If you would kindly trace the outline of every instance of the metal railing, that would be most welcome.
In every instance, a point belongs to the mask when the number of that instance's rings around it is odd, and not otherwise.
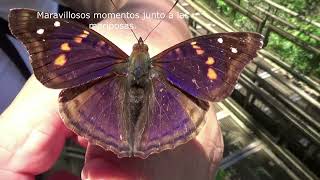
[[[268,116],[263,108],[255,106],[255,102],[262,102],[271,112],[276,119],[280,121],[281,125],[275,124],[286,131],[280,131],[276,138],[275,142],[279,145],[286,149],[286,146],[292,147],[295,142],[288,138],[288,133],[297,133],[308,140],[311,145],[305,148],[306,153],[310,147],[320,149],[320,130],[319,119],[315,116],[310,115],[307,111],[311,110],[319,112],[319,102],[308,94],[284,80],[282,76],[276,73],[258,61],[253,61],[258,68],[254,73],[248,69],[245,70],[239,81],[242,86],[248,91],[250,95],[244,99],[248,100],[241,105],[248,105],[249,108],[255,107],[257,114],[264,114],[265,120],[275,123],[272,118],[268,117]],[[188,22],[191,30],[194,35],[199,35],[227,31],[235,31],[235,28],[231,27],[219,19],[216,14],[212,13],[206,8],[194,1],[186,0],[196,11],[200,11],[207,20],[212,23],[205,22],[199,17],[198,13],[190,13],[186,12],[189,16]],[[252,12],[241,7],[230,0],[225,0],[235,7],[235,9],[246,15],[257,23],[257,31],[266,32],[275,31],[293,41],[297,40],[282,30],[270,24],[266,24],[266,18],[261,18],[256,15],[252,14]],[[297,73],[288,65],[284,63],[278,58],[267,51],[263,50],[260,54],[262,58],[272,63],[292,74],[294,78],[299,80],[318,91],[319,93],[319,84],[302,75],[297,76]],[[265,80],[259,77],[256,73],[258,69],[262,70],[270,74],[274,81],[285,86],[300,97],[308,106],[302,107],[297,105],[296,102],[292,101],[284,94]],[[313,47],[306,47],[307,49],[316,53],[320,52]],[[180,5],[179,7],[183,12],[184,7]],[[306,157],[300,159],[301,161],[305,161]],[[307,164],[310,169],[314,168]],[[213,22],[216,26],[212,26]],[[293,154],[295,152],[289,151]],[[300,42],[303,46],[305,45]],[[310,108],[309,110],[305,108]],[[294,140],[298,141],[299,139]]]
[[[252,7],[255,11],[259,11],[263,16],[259,16],[253,13],[253,9],[247,9],[241,6],[235,2],[231,0],[224,0],[227,4],[231,6],[235,11],[240,13],[250,19],[254,23],[256,24],[256,31],[264,35],[265,37],[265,46],[267,45],[270,33],[274,33],[300,47],[300,48],[315,54],[319,56],[320,52],[320,48],[309,44],[301,39],[296,37],[277,25],[278,24],[288,27],[288,29],[295,29],[304,34],[309,35],[313,40],[319,41],[320,37],[297,27],[291,23],[283,19],[279,18],[276,14],[280,9],[289,14],[307,23],[311,23],[320,28],[318,22],[312,21],[302,16],[300,16],[296,13],[269,0],[264,0],[270,7],[267,9],[255,4],[250,3],[250,1],[246,1],[253,6]],[[295,76],[295,78],[301,81],[306,84],[319,93],[320,93],[320,84],[313,80],[307,76],[303,75],[295,70],[289,65],[285,63],[278,57],[274,54],[271,55],[271,53],[262,51],[263,54],[270,56],[269,58],[271,59],[279,66]],[[192,1],[206,10],[203,11],[211,11],[206,7],[197,1]],[[230,31],[229,26],[225,31]],[[234,31],[234,29],[230,28]]]

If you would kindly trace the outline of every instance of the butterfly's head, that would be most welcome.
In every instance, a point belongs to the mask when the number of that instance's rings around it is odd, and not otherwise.
[[[138,43],[134,44],[133,48],[133,52],[142,52],[147,53],[148,51],[148,47],[145,43],[144,45],[144,42],[141,37],[140,37],[138,41]]]

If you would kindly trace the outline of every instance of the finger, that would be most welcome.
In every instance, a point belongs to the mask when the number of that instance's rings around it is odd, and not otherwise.
[[[85,148],[87,148],[88,144],[88,140],[87,140],[84,138],[80,136],[77,136],[77,140],[80,145]]]
[[[118,159],[115,154],[106,151],[100,147],[95,145],[91,145],[89,144],[86,154],[85,160],[85,164],[81,175],[83,180],[84,179],[88,179],[92,180],[97,179],[104,179],[121,180],[125,180],[138,179],[134,171],[134,168],[130,167],[132,163],[130,163],[131,159],[127,158]]]
[[[59,116],[57,109],[58,108],[57,99],[59,91],[46,88],[37,81],[33,75],[27,82],[19,94],[14,101],[1,116],[0,127],[0,168],[14,172],[20,172],[34,174],[38,174],[45,171],[50,167],[51,167],[58,157],[63,147],[66,138],[71,135],[71,132],[65,128]]]
[[[86,139],[82,137],[77,135],[78,134],[73,133],[71,137],[69,138],[73,140],[73,142],[74,142],[80,145],[81,147],[86,148],[87,148],[88,143],[88,139],[87,141]]]
[[[219,166],[219,164],[223,156],[224,145],[220,126],[218,121],[217,120],[215,110],[213,105],[211,105],[209,110],[207,114],[206,115],[207,121],[206,123],[196,138],[197,142],[202,146],[205,153],[208,158],[210,163],[209,166],[209,175],[211,179],[212,179],[216,172]]]

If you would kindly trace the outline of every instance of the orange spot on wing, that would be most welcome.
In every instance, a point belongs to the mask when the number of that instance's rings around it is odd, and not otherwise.
[[[62,45],[61,43],[60,49],[63,51],[70,51],[71,49],[68,43],[63,43]]]
[[[55,65],[62,66],[67,62],[66,55],[65,54],[61,54],[55,59],[54,63]]]
[[[191,46],[195,49],[201,49],[200,46],[196,45]]]
[[[208,71],[207,76],[210,80],[214,80],[217,79],[217,75],[215,71],[216,70],[211,69],[213,68],[208,68]]]
[[[200,49],[196,49],[196,53],[197,55],[201,55],[204,54],[204,50]]]
[[[205,62],[207,65],[211,65],[215,63],[215,61],[213,57],[208,57],[207,61]]]
[[[85,38],[89,35],[87,34],[80,34],[79,37],[84,38]]]
[[[83,38],[79,37],[75,37],[74,40],[76,43],[82,43]]]
[[[84,30],[83,29],[83,33],[89,35],[90,33],[88,31]]]
[[[198,42],[194,41],[190,43],[192,46],[198,44],[196,43]]]

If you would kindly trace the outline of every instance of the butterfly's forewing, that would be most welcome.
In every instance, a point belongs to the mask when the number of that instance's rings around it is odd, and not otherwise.
[[[152,79],[152,91],[147,110],[143,110],[148,113],[147,117],[147,121],[139,143],[134,146],[134,155],[145,158],[152,153],[159,152],[167,149],[171,149],[192,139],[199,131],[204,122],[204,117],[208,107],[208,103],[189,96],[164,79],[160,76]]]
[[[38,11],[27,9],[12,9],[9,15],[9,26],[13,35],[23,42],[27,49],[30,55],[31,63],[34,73],[38,80],[46,86],[52,88],[66,88],[76,86],[97,78],[108,74],[116,68],[127,62],[128,56],[121,50],[101,35],[88,28],[70,20],[46,18],[41,18]]]
[[[153,66],[163,72],[169,81],[193,96],[204,100],[215,101],[219,101],[230,95],[233,90],[239,76],[245,65],[249,63],[253,58],[257,56],[256,52],[263,46],[263,36],[257,33],[239,32],[235,32],[233,33],[220,33],[193,38],[176,45],[168,49],[156,56],[152,58]]]
[[[109,77],[100,78],[89,83],[62,91],[59,96],[60,112],[61,116],[67,127],[75,132],[79,135],[86,138],[90,142],[102,146],[104,149],[113,151],[119,156],[131,156],[132,152],[129,143],[127,139],[128,135],[123,113],[124,111],[125,85],[126,78],[116,75],[112,75]]]

